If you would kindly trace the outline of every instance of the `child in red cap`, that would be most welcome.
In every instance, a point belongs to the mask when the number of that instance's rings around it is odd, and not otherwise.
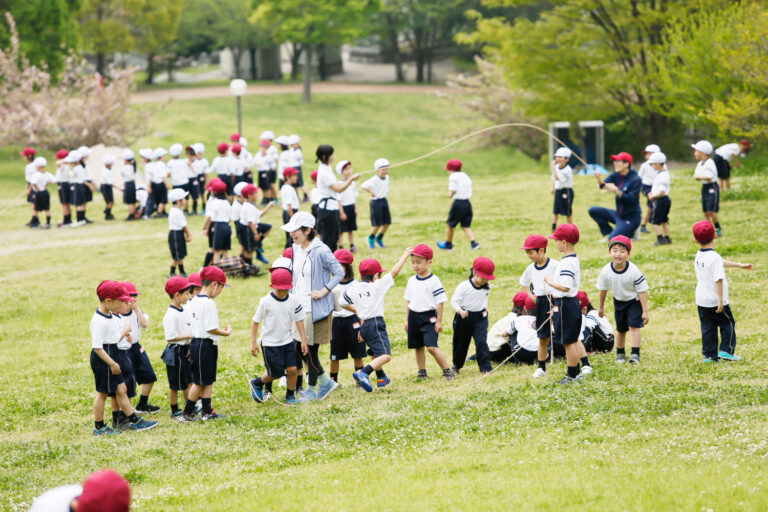
[[[608,290],[612,292],[616,327],[616,362],[620,364],[626,362],[625,345],[627,330],[631,334],[631,353],[628,362],[632,364],[639,364],[641,333],[640,329],[649,322],[647,295],[649,286],[642,273],[634,264],[628,261],[631,250],[631,240],[625,236],[619,235],[609,241],[609,252],[612,261],[604,267],[599,274],[596,285],[599,292],[598,315],[604,318],[604,305]]]
[[[141,385],[139,400],[135,410],[140,413],[155,413],[159,411],[160,407],[147,403],[154,383],[157,379],[147,354],[140,343],[143,330],[149,327],[149,316],[141,310],[137,303],[137,299],[140,294],[133,283],[125,281],[121,283],[124,287],[130,298],[127,302],[124,310],[120,315],[122,319],[127,320],[131,327],[131,340],[127,355],[130,361],[132,369],[132,376],[135,382]],[[131,385],[126,383],[130,390],[135,385],[132,381]],[[135,396],[135,392],[129,392],[129,397]]]
[[[222,180],[211,180],[209,187],[214,197],[208,203],[206,207],[206,217],[203,227],[203,234],[209,237],[209,243],[212,248],[206,256],[204,264],[206,266],[211,262],[215,263],[227,256],[227,252],[231,249],[231,238],[232,230],[229,224],[232,216],[231,209],[231,205],[227,198],[227,186]]]
[[[26,163],[25,168],[25,179],[26,185],[25,194],[27,198],[27,202],[31,204],[32,215],[31,220],[25,225],[34,229],[40,225],[38,217],[35,210],[35,194],[32,185],[34,175],[37,171],[37,169],[33,162],[35,158],[35,150],[30,147],[26,147],[19,153],[23,158]]]
[[[583,344],[579,340],[581,321],[581,312],[578,300],[576,296],[580,285],[580,263],[575,251],[575,245],[579,240],[579,230],[574,224],[560,224],[549,237],[555,240],[558,251],[564,254],[554,277],[546,276],[543,281],[553,289],[552,298],[553,314],[551,319],[553,326],[553,337],[561,342],[565,350],[568,370],[566,376],[557,383],[564,384],[570,383],[592,372]],[[580,361],[583,367],[580,373],[579,368]]]
[[[343,294],[350,288],[360,283],[354,279],[353,260],[353,253],[344,249],[339,249],[334,252],[334,256],[344,270],[344,277],[341,282],[334,287],[332,291],[334,298],[334,310],[332,314],[332,334],[330,344],[330,378],[338,382],[339,361],[344,360],[351,356],[353,358],[355,371],[362,369],[366,352],[364,344],[359,341],[360,320],[356,315],[340,306]]]
[[[244,253],[242,257],[243,261],[249,265],[253,264],[253,255],[256,251],[256,256],[259,261],[265,264],[270,263],[264,255],[262,246],[263,240],[269,233],[272,227],[270,224],[260,222],[262,216],[275,204],[271,202],[262,210],[258,210],[255,205],[258,193],[258,188],[248,183],[242,190],[241,194],[245,201],[242,205],[240,215],[237,221],[239,225],[243,226],[243,243]]]
[[[519,292],[515,296],[515,309],[519,315],[506,327],[506,333],[509,338],[509,346],[513,357],[512,361],[516,364],[524,364],[531,365],[538,359],[538,334],[536,330],[536,303],[534,299],[529,296],[524,292]],[[523,305],[518,305],[521,301]]]
[[[498,320],[489,328],[488,333],[487,342],[491,357],[491,361],[498,363],[506,360],[511,354],[511,346],[508,332],[508,328],[523,311],[526,297],[529,295],[526,292],[522,291],[516,293],[513,298],[513,308],[508,314]],[[472,355],[466,361],[472,361],[476,360],[476,355]]]
[[[232,180],[232,176],[230,158],[227,153],[231,147],[226,142],[222,142],[217,145],[217,151],[219,155],[215,157],[211,163],[210,170],[211,172],[215,172],[220,181],[225,184],[225,195],[232,195],[234,184]]]
[[[585,291],[579,291],[577,295],[582,314],[582,320],[580,340],[583,344],[588,354],[596,352],[609,352],[613,349],[615,340],[613,332],[613,327],[605,316],[600,317],[597,310],[591,303]]]
[[[438,347],[438,335],[442,331],[443,305],[449,300],[439,278],[430,272],[430,266],[433,256],[433,250],[425,244],[416,244],[411,254],[411,263],[415,274],[409,278],[404,295],[406,303],[406,314],[404,328],[408,338],[408,349],[414,349],[418,371],[417,378],[425,381],[427,377],[425,354],[425,346],[442,370],[444,380],[454,380],[454,374],[447,359]]]
[[[380,278],[381,274],[385,272],[378,261],[374,259],[367,259],[362,261],[359,266],[361,282],[349,287],[340,300],[340,305],[357,315],[361,321],[359,339],[366,343],[373,358],[370,363],[360,370],[356,370],[353,374],[355,381],[368,392],[373,391],[369,376],[375,371],[378,379],[389,380],[381,367],[392,359],[390,345],[383,316],[384,312],[384,300],[386,292],[394,285],[394,280],[411,254],[412,248],[408,247],[391,270]]]
[[[449,159],[444,169],[450,173],[448,191],[447,196],[453,199],[448,215],[445,241],[437,243],[438,248],[448,250],[453,248],[452,240],[455,227],[460,224],[463,230],[470,241],[470,250],[479,249],[480,245],[476,240],[470,226],[473,218],[473,212],[470,200],[472,193],[472,182],[468,175],[462,171],[462,162],[458,159]]]
[[[181,391],[186,401],[192,382],[189,345],[192,338],[192,334],[188,312],[184,308],[188,302],[190,291],[193,285],[187,278],[180,276],[173,276],[165,283],[165,292],[169,295],[171,302],[163,318],[163,324],[164,334],[167,345],[163,352],[161,357],[166,366],[169,389],[169,401],[171,409],[170,417],[175,418],[183,414],[178,405],[178,392]]]
[[[488,373],[492,370],[489,350],[487,345],[488,317],[487,306],[490,289],[489,281],[494,280],[494,264],[489,258],[479,257],[474,260],[470,272],[469,277],[458,285],[451,298],[450,303],[455,312],[453,323],[453,346],[452,357],[454,374],[458,373],[464,365],[471,339],[474,339],[478,366],[481,373]]]
[[[729,305],[728,284],[724,268],[737,268],[752,270],[753,263],[737,263],[723,259],[714,249],[715,229],[709,221],[703,220],[693,225],[693,235],[700,248],[695,257],[694,265],[697,282],[695,297],[701,326],[703,363],[716,362],[720,359],[731,361],[741,361],[742,358],[734,354],[736,344],[735,321]],[[720,345],[718,351],[718,328],[720,336]]]

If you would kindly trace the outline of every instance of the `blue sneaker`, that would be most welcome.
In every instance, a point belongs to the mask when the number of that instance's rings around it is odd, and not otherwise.
[[[377,379],[377,387],[380,388],[386,387],[391,381],[388,376],[384,376],[384,378],[381,378]]]
[[[702,361],[702,363],[715,363],[718,362],[714,359],[708,357],[704,357]]]
[[[178,410],[170,413],[170,417],[172,418],[176,418],[182,415],[183,414],[183,410],[181,409]]]
[[[317,399],[321,400],[328,396],[332,392],[340,385],[335,381],[330,378],[326,385],[319,385],[318,388]]]
[[[301,396],[298,400],[298,403],[307,403],[313,401],[318,400],[318,395],[311,389],[307,389]]]
[[[104,427],[98,429],[94,429],[92,434],[96,436],[101,435],[112,435],[119,434],[121,433],[117,430],[113,429],[110,427],[105,425]]]
[[[383,238],[377,237],[376,236],[375,240],[379,247],[381,248],[385,248],[385,246],[383,243]]]
[[[202,416],[202,420],[205,421],[213,420],[218,419],[222,419],[226,417],[227,416],[218,414],[212,409],[210,413],[205,414],[205,412]]]
[[[139,417],[138,421],[128,424],[128,430],[135,431],[147,430],[155,427],[158,425],[158,421],[149,421],[142,419],[144,418]]]
[[[295,396],[291,396],[285,399],[285,403],[293,405],[298,403],[296,399]]]
[[[436,244],[439,249],[447,250],[451,250],[453,247],[452,242],[444,241],[442,242],[437,242]]]
[[[369,248],[372,249],[376,248],[375,247],[375,240],[374,236],[370,235],[369,235],[367,239]]]
[[[257,250],[256,259],[264,264],[269,264],[269,260],[265,257],[262,250]]]
[[[255,384],[256,379],[254,377],[250,382],[251,395],[252,399],[258,403],[262,403],[264,401],[263,390],[257,387]]]
[[[741,357],[734,354],[730,354],[727,352],[723,351],[719,351],[718,354],[718,358],[721,359],[728,361],[742,361]]]
[[[361,370],[356,370],[358,371],[353,372],[353,379],[367,392],[372,392],[373,389],[370,382],[368,375]]]

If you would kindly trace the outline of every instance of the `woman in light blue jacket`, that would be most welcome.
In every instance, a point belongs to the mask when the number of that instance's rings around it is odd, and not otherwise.
[[[281,228],[290,234],[293,241],[291,266],[293,279],[293,288],[291,292],[298,298],[304,310],[308,311],[304,324],[308,349],[304,357],[308,370],[307,390],[299,400],[305,402],[326,397],[339,385],[325,373],[318,356],[319,346],[330,342],[331,335],[332,313],[334,309],[334,302],[331,290],[340,282],[344,275],[344,270],[326,244],[316,237],[314,216],[306,212],[296,212],[287,224]]]

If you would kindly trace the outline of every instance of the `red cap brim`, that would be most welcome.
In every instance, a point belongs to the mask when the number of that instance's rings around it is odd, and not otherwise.
[[[476,274],[480,277],[487,280],[495,280],[495,276],[491,274],[486,274],[477,270],[474,270],[475,274]]]

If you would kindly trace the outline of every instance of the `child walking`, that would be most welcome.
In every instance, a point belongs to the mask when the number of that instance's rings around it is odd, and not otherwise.
[[[694,266],[697,281],[695,297],[701,327],[703,363],[717,362],[720,358],[727,361],[741,361],[742,358],[734,354],[736,344],[735,321],[729,305],[728,284],[724,268],[737,268],[752,270],[753,263],[737,263],[723,259],[714,249],[715,229],[709,221],[703,220],[693,225],[692,231],[695,239],[700,248],[695,257]],[[720,337],[719,350],[718,349],[718,328]]]
[[[417,244],[413,249],[411,255],[411,264],[415,274],[409,278],[404,295],[406,306],[406,312],[404,328],[408,338],[408,349],[414,349],[418,371],[417,378],[425,381],[427,377],[425,354],[425,346],[442,370],[444,380],[453,380],[454,374],[447,359],[438,347],[438,335],[442,330],[443,308],[444,303],[448,302],[447,296],[439,278],[430,272],[429,268],[433,257],[433,250],[425,244]]]
[[[374,168],[376,175],[372,177],[362,184],[361,188],[365,190],[371,194],[370,207],[370,219],[372,227],[372,231],[368,238],[368,245],[370,249],[374,249],[377,243],[380,248],[384,248],[383,237],[391,223],[391,216],[387,199],[389,188],[390,179],[388,173],[390,164],[388,160],[384,158],[379,158],[374,163]]]
[[[702,209],[704,220],[710,221],[714,226],[716,235],[720,237],[722,233],[718,217],[719,207],[719,189],[716,165],[711,157],[713,150],[713,145],[704,139],[692,145],[694,152],[694,157],[698,162],[694,172],[693,178],[702,183],[702,188],[701,192],[702,200]]]
[[[491,259],[483,257],[474,259],[469,277],[458,285],[451,298],[450,303],[455,312],[453,323],[453,373],[458,374],[465,362],[470,342],[474,338],[478,366],[481,373],[488,373],[492,371],[489,348],[487,344],[488,316],[487,306],[490,289],[489,281],[495,279],[494,273],[495,265]]]
[[[343,294],[350,288],[360,283],[354,279],[354,273],[352,265],[354,257],[351,252],[344,249],[339,249],[334,252],[334,256],[344,270],[345,275],[341,282],[333,288],[334,302],[334,309],[332,321],[332,335],[330,345],[330,378],[338,382],[339,361],[345,360],[349,357],[353,358],[355,371],[363,369],[363,360],[366,354],[365,344],[357,337],[360,329],[360,319],[352,312],[345,309],[340,306]]]
[[[354,232],[358,229],[357,224],[357,214],[356,201],[358,194],[355,184],[351,183],[347,188],[340,193],[339,200],[341,205],[340,214],[340,227],[339,246],[343,249],[343,238],[345,233],[347,234],[349,243],[349,250],[352,254],[357,252],[354,242]],[[343,160],[337,164],[336,169],[337,173],[341,175],[343,180],[348,180],[353,173],[351,162]]]
[[[449,250],[453,248],[452,240],[454,230],[459,223],[470,241],[470,250],[479,249],[480,245],[476,240],[470,226],[473,218],[472,206],[470,200],[472,193],[472,182],[466,173],[462,172],[462,162],[457,159],[450,159],[444,169],[450,173],[448,191],[447,196],[453,199],[448,215],[445,241],[436,243],[438,248]]]
[[[664,153],[656,152],[648,160],[656,173],[648,198],[652,203],[650,220],[657,238],[653,245],[664,245],[672,243],[669,237],[668,215],[671,208],[671,199],[669,198],[670,186],[670,176],[666,166],[666,157]]]
[[[169,402],[171,409],[170,417],[176,418],[183,414],[178,405],[178,392],[181,391],[184,399],[186,400],[192,383],[189,346],[192,336],[188,313],[183,308],[188,302],[190,291],[193,287],[192,283],[182,276],[172,276],[165,284],[165,292],[169,295],[171,302],[163,318],[163,324],[164,334],[167,345],[162,355],[162,359],[166,366],[169,389]]]
[[[551,163],[552,174],[551,178],[552,182],[550,192],[554,197],[552,224],[552,231],[556,228],[559,214],[565,216],[567,223],[572,223],[572,207],[574,198],[574,194],[572,184],[573,176],[573,172],[568,162],[572,156],[572,152],[569,148],[561,147],[556,150],[554,161]]]
[[[174,188],[168,194],[168,198],[172,205],[168,218],[169,229],[168,242],[172,260],[170,267],[170,271],[169,278],[175,275],[177,266],[181,277],[187,277],[183,261],[187,254],[186,243],[191,241],[191,234],[184,213],[186,206],[188,192],[180,188]]]
[[[597,288],[599,292],[598,315],[604,318],[604,305],[608,289],[613,294],[614,316],[616,327],[616,362],[622,364],[626,361],[625,350],[626,333],[630,331],[631,345],[630,364],[639,364],[640,358],[641,328],[645,326],[649,320],[647,298],[647,293],[649,286],[643,275],[636,265],[628,261],[631,251],[631,242],[627,236],[619,235],[609,240],[609,252],[612,261],[604,267],[599,274],[597,281]]]

